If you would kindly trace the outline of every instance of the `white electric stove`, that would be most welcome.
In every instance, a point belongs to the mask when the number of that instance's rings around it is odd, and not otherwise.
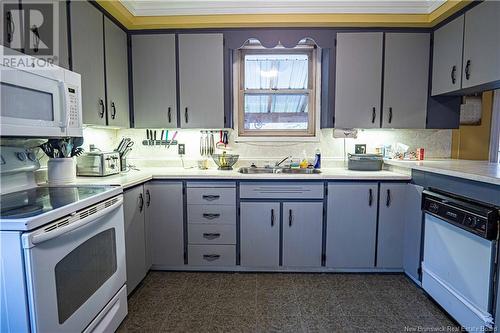
[[[36,186],[34,172],[40,167],[35,155],[30,149],[15,147],[1,147],[0,246],[1,295],[0,332],[101,332],[114,331],[127,314],[127,301],[122,188],[109,186]]]

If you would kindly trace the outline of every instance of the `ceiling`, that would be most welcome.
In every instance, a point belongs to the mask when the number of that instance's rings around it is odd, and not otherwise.
[[[127,28],[131,30],[152,29],[227,28],[254,27],[432,27],[450,15],[470,4],[473,0],[312,0],[96,0],[100,5]]]
[[[358,1],[334,0],[121,0],[121,2],[133,16],[211,15],[250,14],[366,14],[429,14],[445,3],[445,0],[362,0]]]

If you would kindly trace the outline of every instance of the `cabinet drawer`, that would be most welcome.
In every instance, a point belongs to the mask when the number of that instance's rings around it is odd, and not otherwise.
[[[291,183],[246,183],[240,185],[240,198],[266,198],[289,199],[322,199],[324,195],[324,187],[323,183],[314,184],[301,182],[295,182]]]
[[[190,205],[194,204],[213,205],[236,205],[236,192],[235,188],[187,188],[187,204]]]
[[[192,224],[188,226],[188,240],[189,244],[225,244],[232,245],[236,244],[236,225],[210,225],[196,224]]]
[[[236,225],[236,207],[233,205],[188,205],[187,208],[188,223],[203,224],[227,224]]]
[[[192,266],[234,266],[236,263],[236,247],[233,245],[188,245],[188,264]]]

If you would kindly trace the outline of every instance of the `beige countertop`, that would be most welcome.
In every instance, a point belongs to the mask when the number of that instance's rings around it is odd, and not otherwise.
[[[189,169],[185,169],[177,167],[166,167],[160,168],[156,167],[154,168],[142,168],[139,170],[131,170],[125,173],[104,177],[77,177],[76,184],[117,185],[127,188],[134,186],[153,179],[179,179],[236,180],[280,180],[284,179],[289,180],[360,180],[394,180],[407,181],[412,178],[408,175],[385,170],[372,172],[360,171],[352,171],[341,168],[324,168],[320,174],[242,174],[237,172],[237,170],[229,171],[222,171],[214,169],[204,170],[200,170],[195,168]]]
[[[407,161],[403,160],[384,160],[385,164],[402,168],[407,168],[440,174],[455,177],[492,184],[500,185],[500,163],[491,163],[487,161],[456,160],[450,159],[443,159],[441,160]]]

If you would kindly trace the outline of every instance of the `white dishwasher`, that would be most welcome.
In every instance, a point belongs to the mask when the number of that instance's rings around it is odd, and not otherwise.
[[[432,191],[423,191],[423,210],[425,214],[424,251],[422,266],[422,288],[438,303],[461,325],[468,331],[482,331],[493,327],[494,319],[492,315],[495,295],[495,289],[494,285],[496,268],[497,234],[499,220],[498,215],[499,208],[447,193]]]

